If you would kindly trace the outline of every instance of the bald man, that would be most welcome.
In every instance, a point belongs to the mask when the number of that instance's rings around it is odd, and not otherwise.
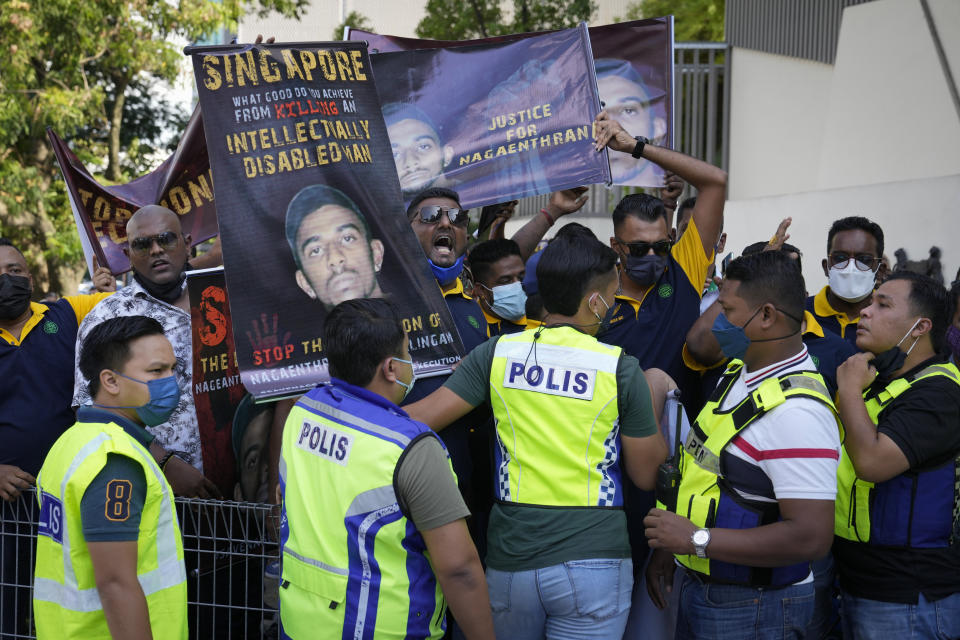
[[[156,205],[149,205],[136,211],[127,224],[128,247],[124,250],[130,261],[133,271],[133,283],[98,304],[80,324],[77,342],[79,348],[91,329],[104,320],[119,316],[143,315],[159,321],[173,346],[177,361],[174,370],[180,390],[180,399],[177,407],[167,422],[146,429],[156,437],[150,450],[162,465],[164,473],[177,495],[206,498],[220,496],[216,486],[204,477],[199,433],[192,391],[192,345],[191,322],[185,272],[189,267],[190,236],[182,232],[179,217],[169,209]],[[73,406],[88,405],[91,401],[88,385],[76,362]]]

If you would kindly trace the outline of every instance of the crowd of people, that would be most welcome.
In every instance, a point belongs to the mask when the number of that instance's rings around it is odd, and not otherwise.
[[[857,215],[835,221],[826,234],[822,288],[810,296],[799,263],[820,250],[786,244],[791,220],[784,220],[771,238],[729,238],[722,231],[727,174],[712,165],[633,136],[605,111],[595,121],[595,149],[653,162],[668,173],[661,195],[627,194],[612,211],[613,236],[602,242],[587,227],[569,221],[546,243],[548,229],[586,204],[585,188],[560,191],[509,240],[503,230],[514,203],[485,212],[488,239],[472,244],[458,192],[436,184],[409,195],[408,219],[468,353],[451,374],[418,381],[398,309],[387,297],[330,300],[322,334],[331,379],[297,399],[276,403],[270,435],[270,500],[280,505],[280,634],[286,638],[656,638],[654,617],[669,615],[675,638],[960,638],[960,326],[957,283],[949,290],[925,275],[887,269],[881,225]],[[221,498],[219,490],[204,474],[192,387],[190,317],[185,282],[192,244],[172,211],[156,205],[137,210],[126,226],[133,282],[119,291],[106,268],[92,274],[99,293],[38,303],[25,256],[11,242],[0,239],[0,466],[2,581],[0,638],[36,632],[38,637],[187,638],[187,568],[174,497]],[[24,503],[37,530],[35,567],[19,559],[24,523],[14,508],[33,487],[37,496]],[[669,420],[663,407],[679,393],[688,420]],[[716,267],[725,242],[745,242],[743,254]],[[299,262],[298,285],[322,296],[307,267]],[[305,199],[299,217],[306,221],[320,210]],[[677,202],[686,182],[697,197]]]

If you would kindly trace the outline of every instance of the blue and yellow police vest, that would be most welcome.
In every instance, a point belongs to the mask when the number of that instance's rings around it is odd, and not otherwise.
[[[50,449],[37,479],[38,499],[40,504],[33,603],[38,638],[111,638],[96,585],[93,566],[82,531],[81,500],[86,489],[104,467],[110,453],[123,455],[141,464],[146,482],[146,494],[141,516],[137,546],[137,577],[146,598],[153,637],[159,639],[184,639],[188,638],[186,578],[182,540],[174,505],[173,492],[150,453],[115,423],[78,423],[68,429]]]
[[[280,481],[283,494],[281,527],[282,563],[280,610],[283,637],[296,638],[334,637],[357,640],[379,638],[442,638],[445,628],[445,601],[430,564],[426,545],[397,496],[396,469],[411,445],[423,437],[437,437],[427,427],[408,418],[399,408],[373,403],[354,394],[339,380],[312,390],[297,402],[285,424],[280,463]]]
[[[688,518],[700,528],[750,529],[781,520],[778,503],[746,500],[725,480],[721,454],[733,439],[757,419],[794,397],[810,398],[822,402],[836,415],[836,411],[820,373],[799,372],[766,379],[743,400],[728,410],[720,409],[727,394],[733,386],[743,366],[742,361],[733,360],[728,366],[715,391],[691,427],[681,458],[682,477],[678,491],[677,513]],[[799,563],[784,567],[762,568],[739,565],[693,555],[677,555],[677,560],[686,567],[719,582],[755,586],[780,586],[792,584],[805,578],[810,572],[809,563]]]
[[[960,503],[958,462],[955,458],[935,468],[923,471],[909,471],[878,484],[865,481],[857,477],[852,461],[844,448],[838,469],[838,494],[835,506],[835,535],[848,540],[882,546],[908,548],[930,548],[947,547],[952,543]],[[960,372],[954,363],[943,363],[926,367],[911,377],[894,379],[879,393],[865,400],[866,408],[872,422],[876,425],[883,410],[920,380],[942,375],[960,386]]]
[[[500,337],[495,348],[490,374],[491,400],[496,426],[497,443],[495,450],[496,497],[502,503],[566,507],[623,508],[623,497],[620,458],[618,391],[616,372],[623,349],[602,343],[570,326],[534,329]]]

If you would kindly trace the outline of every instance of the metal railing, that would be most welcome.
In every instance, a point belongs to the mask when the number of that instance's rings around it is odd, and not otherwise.
[[[277,540],[275,508],[270,505],[177,498],[176,507],[183,537],[187,577],[189,634],[193,639],[228,638],[279,638],[278,596],[279,580],[279,553]],[[31,639],[36,638],[32,609],[32,581],[35,560],[37,508],[34,494],[30,490],[11,503],[0,503],[0,622],[0,640]]]
[[[728,166],[729,148],[730,55],[728,43],[677,42],[674,51],[675,112],[674,125],[674,148],[683,153],[703,160],[726,170]],[[609,213],[624,195],[640,189],[628,187],[593,185],[589,187],[588,209],[596,213]],[[536,215],[547,203],[550,196],[543,195],[522,199],[517,209],[516,217]]]

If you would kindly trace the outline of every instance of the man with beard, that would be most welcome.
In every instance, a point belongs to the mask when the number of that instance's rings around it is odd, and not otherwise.
[[[0,539],[0,637],[17,633],[27,634],[26,619],[30,609],[30,563],[24,560],[30,556],[31,534],[27,523],[35,521],[35,500],[25,497],[21,503],[15,503],[21,493],[33,485],[45,456],[55,441],[76,420],[71,406],[72,380],[70,375],[79,324],[96,304],[111,294],[117,283],[108,268],[95,266],[92,278],[96,288],[103,293],[64,297],[49,303],[30,302],[35,287],[25,257],[9,239],[0,238],[0,381],[0,470],[0,521],[2,528]]]
[[[406,201],[428,187],[448,187],[454,184],[443,176],[444,169],[452,160],[454,151],[451,146],[442,144],[437,127],[429,116],[416,106],[402,103],[391,103],[383,106],[383,113],[387,127],[403,197]]]
[[[148,205],[136,211],[127,223],[128,248],[124,250],[133,268],[133,282],[95,307],[81,323],[76,342],[81,346],[87,334],[95,326],[106,319],[120,316],[143,315],[159,321],[173,346],[177,360],[175,372],[180,391],[180,402],[168,421],[148,429],[156,437],[150,451],[161,461],[164,473],[177,495],[205,498],[220,497],[220,492],[213,483],[203,476],[200,440],[192,389],[192,346],[191,321],[185,272],[188,268],[190,236],[182,233],[179,217],[172,211],[158,205]],[[89,404],[91,399],[87,383],[76,363],[73,405],[78,406]]]
[[[308,296],[321,302],[328,311],[344,300],[383,296],[377,278],[384,256],[384,245],[380,240],[372,238],[368,224],[355,203],[340,190],[326,185],[317,184],[306,187],[298,192],[288,205],[285,223],[285,233],[297,266],[296,279],[298,285]]]

